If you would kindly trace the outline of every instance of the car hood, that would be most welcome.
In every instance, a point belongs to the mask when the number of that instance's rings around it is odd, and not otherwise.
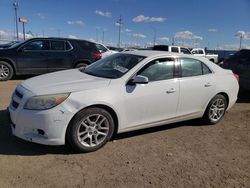
[[[110,82],[110,79],[102,78],[93,76],[83,73],[77,69],[71,69],[71,70],[55,72],[53,73],[46,74],[32,78],[31,78],[27,80],[22,83],[22,86],[30,91],[36,95],[54,94],[57,93],[74,92],[93,89],[104,87],[108,86]]]

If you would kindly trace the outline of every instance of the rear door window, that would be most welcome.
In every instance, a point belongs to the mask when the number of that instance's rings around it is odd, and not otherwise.
[[[85,41],[79,41],[78,44],[82,50],[87,51],[97,51],[97,49],[95,47],[94,43],[92,43]]]
[[[185,54],[191,54],[191,53],[188,49],[184,48],[181,48],[181,52]]]
[[[178,53],[179,51],[178,47],[171,47],[171,52],[175,52]]]
[[[203,74],[202,65],[203,64],[199,61],[194,59],[188,58],[182,58],[181,60],[180,58],[181,66],[182,77],[185,77],[198,76]]]
[[[56,41],[57,40],[51,40],[51,50],[60,51],[65,51],[66,50],[66,46],[65,41],[58,41],[60,40]]]

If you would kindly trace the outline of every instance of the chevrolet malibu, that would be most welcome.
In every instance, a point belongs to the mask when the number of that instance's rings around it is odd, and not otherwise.
[[[237,78],[230,70],[225,70],[204,58],[187,55],[156,51],[133,51],[129,52],[119,53],[100,60],[84,69],[75,69],[47,74],[29,79],[17,86],[12,96],[11,102],[8,108],[10,115],[10,122],[13,134],[22,139],[32,142],[48,145],[63,145],[68,143],[76,150],[80,152],[89,152],[97,150],[106,144],[115,133],[120,133],[197,118],[201,118],[208,124],[215,124],[219,122],[227,110],[235,104],[239,88]]]

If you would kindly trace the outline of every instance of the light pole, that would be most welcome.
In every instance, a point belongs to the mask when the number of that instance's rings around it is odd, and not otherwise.
[[[241,49],[242,45],[243,34],[240,34],[240,44],[239,49]]]
[[[25,23],[29,22],[28,21],[28,19],[24,18],[19,18],[19,23],[20,21],[23,25],[23,38],[25,41]]]
[[[15,0],[15,3],[14,1],[13,6],[15,11],[15,15],[16,27],[16,36],[17,40],[19,40],[18,29],[18,19],[17,14],[18,4],[17,0]]]
[[[118,40],[118,47],[122,46],[121,45],[121,27],[123,23],[121,16],[120,17],[116,23],[117,23],[119,27]]]
[[[156,43],[156,28],[154,27],[152,27],[153,31],[153,45],[157,44]]]
[[[96,27],[96,42],[100,41],[99,40],[99,33],[100,27]]]
[[[104,34],[105,30],[103,28],[102,33],[102,42],[104,45],[104,36],[105,32]]]

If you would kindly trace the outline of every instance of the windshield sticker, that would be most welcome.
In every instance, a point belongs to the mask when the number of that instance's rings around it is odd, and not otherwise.
[[[129,70],[127,68],[117,65],[113,68],[116,70],[122,73],[125,73]]]

